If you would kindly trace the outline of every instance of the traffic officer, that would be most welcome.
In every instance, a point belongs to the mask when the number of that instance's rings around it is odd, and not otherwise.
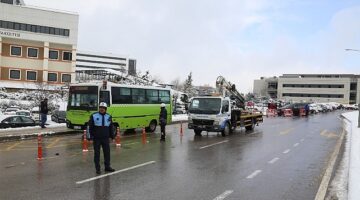
[[[160,141],[165,141],[165,135],[166,137],[165,129],[167,121],[167,111],[165,107],[167,106],[163,103],[162,102],[161,107],[159,118],[161,129],[161,137]]]
[[[100,165],[100,149],[102,146],[104,156],[105,172],[112,172],[116,171],[110,166],[110,151],[109,138],[114,139],[114,135],[112,119],[111,115],[106,113],[107,109],[107,105],[105,102],[101,102],[99,106],[99,112],[94,113],[90,116],[89,125],[89,131],[90,137],[93,141],[94,153],[94,161],[96,170],[96,174],[101,174]]]

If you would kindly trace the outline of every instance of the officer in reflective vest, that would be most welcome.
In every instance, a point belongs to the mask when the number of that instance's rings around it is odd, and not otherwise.
[[[96,174],[101,174],[100,163],[100,149],[102,146],[104,156],[105,172],[112,172],[116,171],[110,166],[110,151],[109,138],[114,139],[114,135],[112,119],[111,115],[106,113],[107,109],[107,105],[105,102],[101,102],[99,106],[99,112],[94,113],[90,116],[89,125],[89,129],[90,137],[93,141],[94,153],[94,161],[96,170]]]

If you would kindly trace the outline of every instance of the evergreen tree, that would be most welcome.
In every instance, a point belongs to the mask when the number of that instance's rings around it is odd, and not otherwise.
[[[183,92],[187,94],[191,97],[194,96],[195,92],[194,93],[194,88],[192,84],[193,80],[192,76],[192,72],[189,73],[191,74],[189,74],[187,79],[185,81],[183,89]]]

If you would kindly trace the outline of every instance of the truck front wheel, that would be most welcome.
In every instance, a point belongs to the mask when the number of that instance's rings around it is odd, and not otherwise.
[[[201,134],[202,130],[196,129],[194,129],[194,132],[196,136],[201,136]]]

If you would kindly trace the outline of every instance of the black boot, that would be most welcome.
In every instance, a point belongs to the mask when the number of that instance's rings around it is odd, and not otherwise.
[[[107,172],[114,172],[116,170],[110,167],[106,167],[105,170]]]

